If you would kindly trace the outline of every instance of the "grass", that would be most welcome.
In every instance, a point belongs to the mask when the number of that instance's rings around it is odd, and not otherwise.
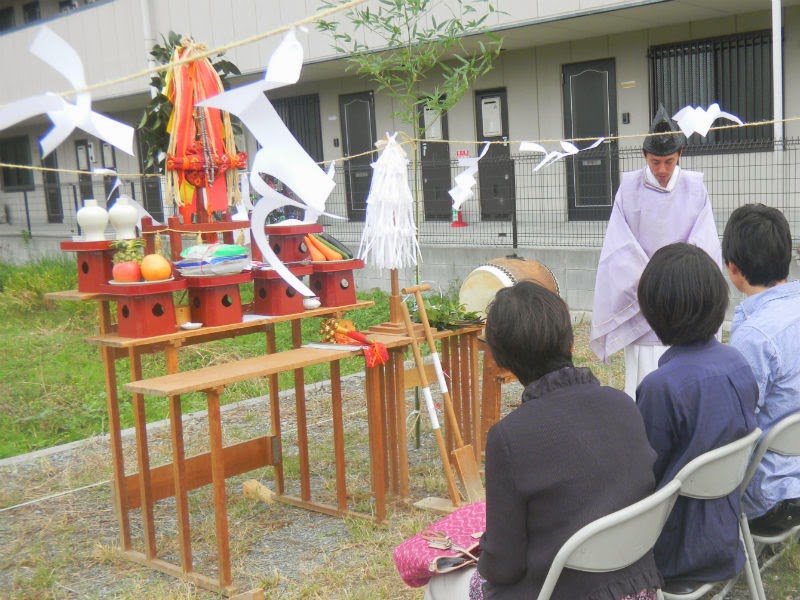
[[[47,259],[30,265],[18,266],[0,263],[0,347],[4,348],[0,369],[4,390],[0,397],[0,459],[85,438],[107,432],[103,369],[97,348],[84,342],[84,338],[97,332],[97,316],[94,302],[47,302],[44,297],[48,292],[77,289],[76,263],[67,259]],[[181,351],[181,366],[186,370],[263,354],[265,346],[264,334],[255,334],[188,347]],[[388,301],[384,293],[359,293],[359,299],[375,301],[375,306],[347,315],[359,330],[384,321],[388,312]],[[222,401],[229,403],[264,394],[263,381],[237,383],[229,387]],[[147,398],[147,421],[157,421],[169,416],[166,400]],[[163,373],[161,357],[147,354],[143,359],[143,377],[154,376]],[[183,412],[189,413],[205,409],[205,398],[200,393],[183,396]],[[290,323],[278,323],[275,328],[278,350],[291,348]],[[303,320],[303,335],[306,340],[317,339],[321,318]],[[329,379],[327,365],[319,365],[306,369],[306,382]],[[125,397],[119,405],[123,429],[133,425],[132,405]],[[360,371],[363,367],[363,359],[356,357],[341,361],[342,375]],[[129,381],[129,362],[125,358],[117,363],[119,385]],[[283,373],[280,378],[280,389],[289,389],[293,384],[292,373]],[[244,286],[242,302],[248,302],[247,292]]]

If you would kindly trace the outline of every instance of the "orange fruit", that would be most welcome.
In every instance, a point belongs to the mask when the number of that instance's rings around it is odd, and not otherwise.
[[[158,254],[148,254],[142,259],[141,266],[141,270],[142,276],[145,280],[150,281],[164,280],[170,277],[172,273],[172,264],[165,258]]]

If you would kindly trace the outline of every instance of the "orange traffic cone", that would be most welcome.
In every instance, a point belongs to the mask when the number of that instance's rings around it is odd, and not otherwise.
[[[469,226],[463,219],[462,211],[453,209],[452,213],[453,219],[451,223],[451,227],[464,227]]]

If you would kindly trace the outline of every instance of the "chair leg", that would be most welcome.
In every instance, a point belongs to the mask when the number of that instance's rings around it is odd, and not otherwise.
[[[720,589],[712,598],[712,600],[724,600],[733,589],[739,579],[739,576],[736,576],[728,581],[723,588]]]
[[[755,578],[752,566],[748,558],[745,562],[744,569],[751,600],[766,600],[761,596],[755,581]]]
[[[739,517],[740,525],[740,531],[745,547],[745,553],[747,561],[745,566],[751,597],[755,600],[767,600],[764,590],[758,564],[758,558],[755,550],[746,515],[742,512]]]

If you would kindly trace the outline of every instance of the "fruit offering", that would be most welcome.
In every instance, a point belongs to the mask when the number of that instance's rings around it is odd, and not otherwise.
[[[114,266],[112,270],[113,282],[138,283],[142,281],[149,282],[165,281],[172,276],[172,263],[160,254],[144,254],[144,241],[140,239],[127,239],[112,242],[112,246],[116,251],[113,258]]]
[[[114,281],[121,282],[138,282],[141,280],[142,272],[138,263],[134,261],[126,261],[115,264],[112,270],[112,274]]]
[[[141,271],[140,264],[142,260],[144,252],[144,241],[141,239],[126,239],[112,242],[112,246],[116,251],[113,258],[114,266],[112,270],[112,276],[115,282],[139,282],[141,279]]]
[[[156,281],[168,279],[172,274],[172,265],[166,258],[159,254],[149,254],[144,256],[141,263],[141,276],[147,281]]]

